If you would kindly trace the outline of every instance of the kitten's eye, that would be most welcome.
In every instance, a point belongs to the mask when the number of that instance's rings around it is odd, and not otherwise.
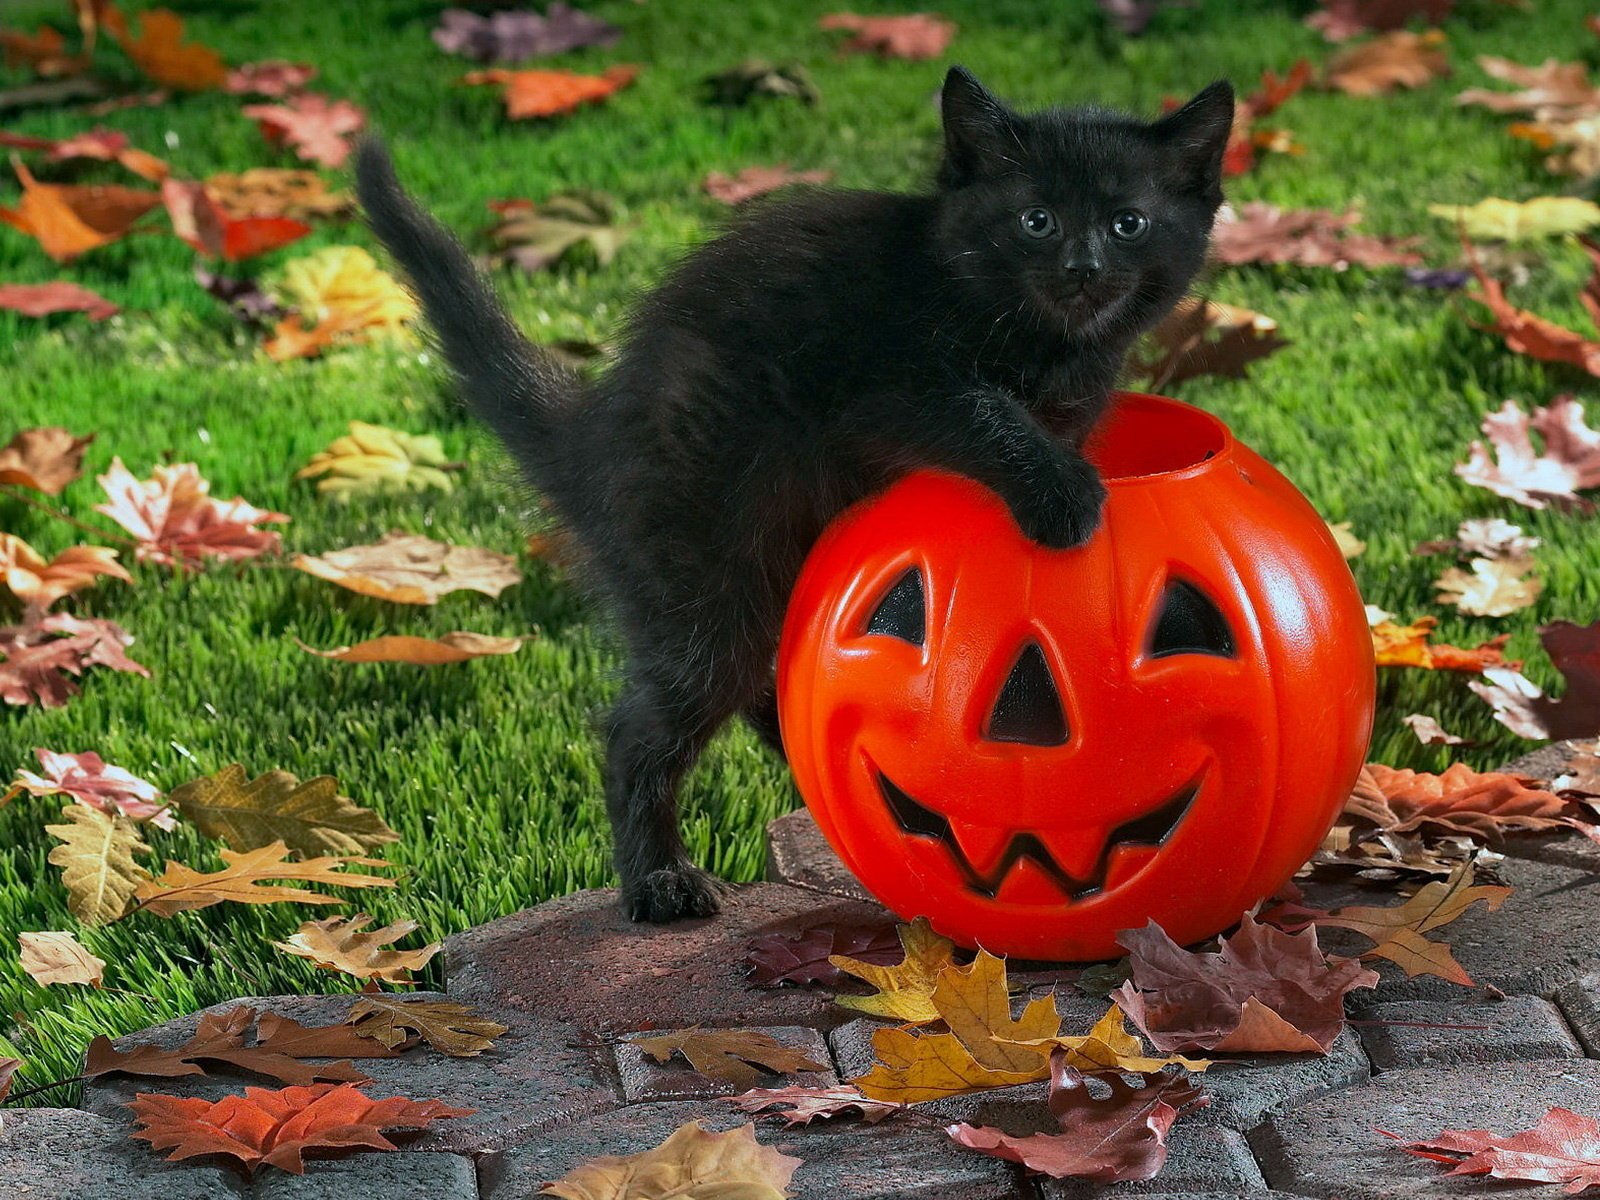
[[[1113,216],[1110,227],[1114,236],[1125,241],[1136,241],[1146,233],[1150,225],[1149,219],[1141,212],[1134,210],[1122,210]]]
[[[1023,211],[1020,215],[1020,223],[1025,233],[1034,238],[1041,239],[1054,235],[1058,229],[1056,218],[1049,210],[1041,207],[1033,207]]]

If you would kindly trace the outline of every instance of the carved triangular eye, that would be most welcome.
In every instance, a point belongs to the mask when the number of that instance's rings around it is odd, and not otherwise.
[[[925,596],[921,572],[915,567],[911,567],[900,576],[880,600],[867,622],[866,633],[892,636],[918,646],[924,643],[926,631]]]
[[[1204,654],[1222,657],[1235,657],[1235,642],[1226,620],[1214,602],[1194,585],[1180,579],[1168,583],[1150,639],[1149,652],[1154,658],[1182,654]]]
[[[991,740],[1046,746],[1066,743],[1068,730],[1059,695],[1041,648],[1031,641],[1024,648],[1009,674],[992,711],[986,735]]]

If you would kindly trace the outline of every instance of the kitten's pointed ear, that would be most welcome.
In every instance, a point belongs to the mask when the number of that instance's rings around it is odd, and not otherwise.
[[[1217,203],[1221,202],[1220,187],[1223,157],[1233,123],[1235,110],[1234,92],[1229,81],[1219,80],[1204,88],[1185,104],[1154,123],[1153,130],[1167,142],[1182,173]]]
[[[1016,115],[991,93],[965,68],[953,65],[947,74],[941,94],[946,153],[940,180],[947,186],[960,186],[982,176],[996,174],[1015,161],[1017,150]]]

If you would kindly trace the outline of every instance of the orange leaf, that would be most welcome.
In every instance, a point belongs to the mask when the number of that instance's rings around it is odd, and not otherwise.
[[[251,217],[236,219],[229,217],[204,184],[169,179],[162,186],[162,196],[177,236],[198,251],[221,257],[227,261],[237,261],[274,250],[298,240],[311,232],[310,225],[285,217]]]
[[[209,47],[196,43],[183,44],[183,20],[175,13],[166,9],[153,9],[143,14],[140,35],[132,38],[120,13],[109,9],[104,23],[133,62],[151,80],[164,86],[189,91],[203,91],[222,87],[227,80],[227,69],[219,54]]]
[[[640,68],[629,65],[614,65],[598,76],[563,71],[494,69],[469,73],[460,81],[469,85],[501,85],[504,89],[503,97],[510,119],[554,116],[573,111],[583,104],[598,102],[632,83]]]
[[[16,161],[13,165],[25,191],[16,209],[0,208],[0,220],[37,239],[46,253],[58,261],[67,262],[86,252],[115,241],[127,234],[132,224],[160,203],[157,192],[113,186],[73,186],[40,184],[22,163]]]
[[[1425,616],[1404,627],[1386,619],[1371,628],[1377,665],[1381,667],[1412,667],[1428,670],[1447,670],[1479,675],[1487,667],[1510,666],[1502,651],[1510,635],[1501,635],[1470,649],[1443,643],[1431,643],[1429,639],[1438,622],[1436,617]]]
[[[1588,340],[1576,331],[1568,329],[1526,310],[1517,308],[1508,301],[1499,282],[1485,272],[1468,245],[1469,264],[1482,290],[1466,293],[1467,297],[1489,309],[1493,318],[1492,324],[1478,327],[1502,337],[1511,351],[1541,360],[1568,364],[1600,377],[1600,341]],[[1600,290],[1600,263],[1583,298],[1593,304],[1592,293]],[[1596,308],[1590,307],[1591,319],[1597,319]],[[1592,257],[1600,251],[1591,251]]]
[[[81,475],[81,463],[86,447],[95,439],[93,434],[78,439],[62,427],[28,428],[17,434],[8,445],[0,448],[0,483],[30,488],[49,495],[57,495]]]
[[[79,74],[87,68],[89,62],[85,56],[70,56],[64,53],[65,42],[60,32],[42,25],[36,34],[30,36],[24,32],[0,30],[0,49],[3,53],[4,65],[8,67],[28,67],[41,76],[49,77]]]
[[[1450,72],[1444,49],[1445,35],[1438,30],[1426,30],[1420,34],[1398,29],[1358,44],[1334,56],[1326,66],[1327,86],[1353,96],[1372,96],[1386,93],[1398,87],[1418,88]]]
[[[370,1149],[391,1151],[397,1147],[383,1136],[383,1129],[424,1129],[434,1120],[468,1116],[475,1110],[451,1108],[438,1100],[416,1101],[398,1096],[374,1101],[351,1084],[323,1085],[278,1089],[247,1088],[243,1096],[227,1096],[217,1102],[141,1092],[130,1105],[139,1128],[132,1136],[149,1142],[155,1150],[170,1150],[169,1162],[214,1153],[233,1157],[253,1171],[266,1164],[300,1175],[304,1172],[303,1154],[309,1151]]]
[[[48,562],[25,541],[16,535],[0,532],[0,584],[25,605],[42,610],[48,608],[62,598],[94,585],[98,577],[105,576],[131,583],[132,579],[124,567],[116,562],[116,550],[93,546],[78,546],[67,549]]]
[[[1505,829],[1547,830],[1563,827],[1568,805],[1552,792],[1532,788],[1520,777],[1497,772],[1479,773],[1461,763],[1453,763],[1442,775],[1401,770],[1374,763],[1366,767],[1371,781],[1383,797],[1388,811],[1378,818],[1380,828],[1405,833],[1425,825],[1471,836],[1483,841],[1496,840]],[[1368,817],[1378,815],[1371,808],[1361,810]]]
[[[452,664],[483,656],[511,654],[518,650],[525,639],[521,637],[499,637],[470,632],[457,631],[435,639],[413,636],[385,636],[325,651],[300,643],[301,648],[318,656],[348,663],[398,662],[422,666]]]

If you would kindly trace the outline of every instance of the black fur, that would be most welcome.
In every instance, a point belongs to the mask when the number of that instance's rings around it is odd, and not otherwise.
[[[704,745],[731,716],[742,714],[777,745],[772,666],[787,598],[804,556],[831,517],[910,469],[928,466],[964,473],[997,491],[1028,536],[1054,548],[1080,544],[1096,528],[1105,489],[1076,449],[1102,412],[1132,339],[1171,309],[1200,267],[1220,194],[1220,161],[1233,114],[1232,89],[1220,81],[1156,123],[1092,108],[1017,115],[956,67],[944,88],[945,158],[931,194],[823,193],[769,207],[688,257],[637,310],[618,362],[600,383],[587,386],[524,340],[458,243],[402,193],[382,146],[369,140],[357,158],[358,191],[375,232],[407,271],[470,404],[495,430],[580,544],[629,648],[625,689],[608,725],[607,798],[627,911],[656,922],[716,911],[718,884],[688,861],[676,827],[676,787]],[[1111,236],[1112,216],[1131,207],[1149,215],[1150,228],[1135,242]],[[1029,236],[1019,215],[1037,206],[1050,210],[1044,237]]]

